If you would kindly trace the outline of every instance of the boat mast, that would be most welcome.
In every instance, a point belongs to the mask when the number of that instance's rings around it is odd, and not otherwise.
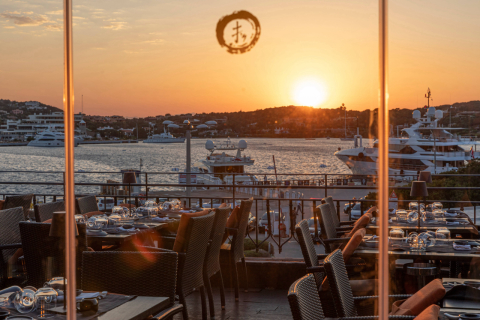
[[[341,108],[343,108],[345,112],[345,120],[344,118],[345,124],[345,138],[347,138],[347,118],[346,120],[347,116],[346,107],[345,108],[344,104],[343,102]]]

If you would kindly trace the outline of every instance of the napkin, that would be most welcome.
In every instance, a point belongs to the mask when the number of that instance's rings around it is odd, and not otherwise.
[[[169,220],[166,218],[155,217],[150,219],[153,221],[161,222],[165,222]]]
[[[471,246],[469,245],[462,245],[456,244],[454,241],[453,246],[454,250],[467,251],[471,250]]]
[[[461,224],[457,221],[455,221],[451,222],[447,221],[446,224],[449,225],[458,225]]]
[[[118,230],[124,232],[134,232],[138,231],[138,230],[134,228],[126,229],[122,227],[119,227]]]

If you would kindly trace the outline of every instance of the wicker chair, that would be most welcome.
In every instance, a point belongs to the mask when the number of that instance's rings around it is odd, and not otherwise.
[[[204,281],[209,301],[209,306],[211,317],[214,318],[215,314],[212,289],[211,287],[210,278],[217,273],[219,276],[220,283],[221,303],[222,309],[225,309],[225,296],[222,272],[221,271],[219,257],[222,244],[222,239],[225,232],[225,229],[228,217],[231,210],[230,208],[224,208],[218,209],[215,209],[215,217],[210,237],[210,242],[207,251],[204,264],[203,273]]]
[[[253,203],[253,199],[249,199],[241,202],[239,217],[238,228],[227,228],[225,229],[234,234],[230,246],[222,246],[221,250],[221,254],[226,255],[230,266],[231,274],[231,278],[233,279],[235,290],[235,301],[239,301],[239,285],[237,268],[236,264],[240,259],[242,263],[245,275],[245,292],[248,292],[248,281],[246,263],[244,253],[244,240],[248,224],[249,214]]]
[[[85,215],[92,212],[97,212],[99,211],[96,199],[96,196],[92,195],[93,196],[86,196],[81,198],[77,198],[76,201],[76,208],[77,214]]]
[[[166,319],[182,311],[183,306],[179,304],[175,304],[175,292],[177,275],[178,259],[178,254],[175,252],[164,252],[164,250],[152,248],[148,248],[148,252],[124,252],[120,251],[88,252],[83,252],[82,258],[81,283],[81,289],[91,291],[104,291],[113,292],[119,294],[164,297],[170,297],[170,306],[159,315],[156,315],[156,319]]]
[[[317,289],[319,288],[324,278],[323,260],[327,255],[318,255],[314,246],[313,240],[311,236],[307,220],[302,220],[295,226],[295,230],[301,249],[304,260],[307,267],[307,273],[312,273],[316,283]],[[322,259],[322,263],[318,262]]]
[[[334,224],[330,210],[330,205],[326,203],[319,206],[316,209],[320,211],[319,217],[320,223],[322,230],[323,239],[321,239],[325,248],[325,252],[329,253],[347,243],[350,239],[350,237],[345,237],[341,238],[342,233],[335,228]]]
[[[65,211],[65,203],[63,202],[49,202],[51,203],[39,204],[34,206],[35,218],[36,222],[43,222],[47,220],[49,220],[53,218],[53,213],[59,211]]]
[[[316,286],[314,277],[310,274],[303,277],[293,283],[290,287],[288,294],[288,299],[293,318],[293,320],[315,320],[324,319],[324,315],[322,306]]]
[[[0,265],[2,272],[2,283],[3,287],[6,286],[8,281],[11,267],[16,267],[9,265],[9,259],[14,256],[17,251],[22,247],[20,232],[18,226],[19,222],[24,220],[24,212],[22,207],[0,210],[0,250],[1,256]]]
[[[322,200],[322,204],[325,203],[329,204],[330,208],[330,212],[332,216],[332,220],[337,230],[349,230],[354,227],[353,226],[354,221],[340,221],[338,215],[336,214],[335,205],[332,197],[330,196],[323,199]]]
[[[64,244],[64,239],[57,238],[49,236],[51,224],[47,223],[31,222],[20,222],[19,224],[25,263],[27,274],[27,284],[37,288],[42,287],[49,276],[58,276],[64,273],[64,255],[63,250],[59,250]],[[86,224],[77,224],[78,231],[77,242],[77,253],[76,257],[77,265],[77,282],[80,278],[82,256],[82,252],[87,250]],[[48,260],[53,257],[55,264],[51,265],[52,270],[48,270]]]
[[[27,195],[9,196],[5,197],[5,201],[2,209],[4,210],[9,209],[20,207],[24,208],[23,209],[24,216],[24,220],[27,220],[29,217],[29,212],[30,208],[34,195],[35,194],[25,194]]]
[[[360,296],[354,297],[352,291],[342,253],[338,248],[324,259],[324,266],[331,292],[332,293],[335,307],[338,317],[355,317],[359,315],[364,316],[371,316],[374,311],[373,306],[374,299],[378,299],[378,296]],[[388,295],[392,300],[405,299],[411,295]],[[397,319],[413,319],[415,316],[391,316],[388,318]],[[362,302],[364,301],[362,309],[357,306]],[[371,302],[370,304],[364,302]]]

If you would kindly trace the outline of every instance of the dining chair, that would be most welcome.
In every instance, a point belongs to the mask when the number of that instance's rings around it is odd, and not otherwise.
[[[9,278],[16,281],[17,277],[12,278],[10,275],[17,272],[16,267],[20,268],[17,262],[18,258],[21,254],[21,250],[22,246],[20,233],[18,225],[20,221],[24,221],[24,211],[22,207],[0,210],[0,248],[1,258],[0,265],[2,272],[2,282],[3,288],[11,282]]]
[[[330,208],[330,211],[334,225],[337,229],[340,228],[340,230],[346,230],[353,227],[354,226],[352,226],[355,221],[350,220],[348,221],[340,221],[340,220],[336,212],[334,201],[332,196],[325,197],[327,198],[322,199],[322,204],[325,203],[329,204]]]
[[[325,318],[320,298],[318,293],[314,276],[312,274],[308,274],[294,282],[290,287],[288,293],[288,299],[293,320],[320,320]]]
[[[86,215],[89,217],[93,215],[102,214],[104,213],[100,211],[99,211],[97,203],[96,196],[92,195],[91,196],[87,196],[79,198],[76,199],[76,212],[77,214]]]
[[[214,307],[213,296],[210,278],[216,274],[218,275],[220,285],[221,303],[222,310],[225,309],[225,295],[223,279],[219,258],[225,229],[231,208],[226,207],[215,209],[215,216],[212,229],[210,236],[210,241],[208,246],[204,263],[203,273],[204,281],[209,301],[209,306],[211,318],[215,318],[215,312]]]
[[[170,298],[168,307],[153,318],[158,319],[165,319],[169,318],[183,310],[183,305],[175,303],[176,284],[178,263],[178,254],[175,252],[166,252],[162,249],[148,248],[148,250],[136,252],[114,251],[90,252],[83,252],[82,257],[81,280],[81,289],[87,291],[101,292],[106,291],[118,294],[131,295],[161,297],[166,297]]]
[[[351,238],[345,236],[344,232],[339,231],[335,228],[331,213],[330,212],[330,205],[326,203],[321,205],[316,208],[322,230],[322,238],[320,239],[324,246],[327,253],[330,253],[334,250],[341,247],[347,243]]]
[[[27,220],[29,216],[29,212],[30,208],[34,195],[35,194],[24,194],[26,195],[6,196],[5,200],[3,200],[3,205],[1,209],[2,210],[10,209],[20,207],[22,207],[24,215],[24,220]]]
[[[29,222],[25,222],[21,221],[19,225],[25,265],[27,273],[27,284],[37,288],[42,287],[49,277],[59,276],[64,273],[64,253],[62,249],[64,246],[64,239],[49,236],[51,223]],[[82,252],[87,251],[87,247],[86,224],[77,224],[78,234],[76,238],[76,246],[77,252],[76,256],[77,274],[77,281],[80,281],[80,277],[82,258]]]
[[[246,200],[242,200],[238,217],[238,228],[226,228],[226,231],[233,235],[231,242],[229,245],[223,244],[221,248],[221,253],[227,260],[229,264],[231,272],[230,273],[233,280],[235,291],[235,301],[239,302],[239,284],[237,268],[236,264],[241,260],[243,267],[245,279],[244,286],[245,292],[248,292],[248,280],[247,269],[244,252],[244,237],[245,239],[248,223],[248,219],[253,202],[253,198]]]
[[[313,274],[317,289],[320,288],[322,282],[324,278],[323,259],[328,255],[322,254],[318,255],[309,229],[308,220],[302,220],[295,226],[295,230],[302,253],[307,268],[305,272]]]
[[[369,316],[374,315],[374,300],[379,298],[376,296],[358,296],[354,297],[348,275],[343,256],[341,250],[337,249],[324,258],[324,266],[337,315],[337,317],[346,317]],[[389,295],[389,298],[393,300],[398,300],[410,297],[411,295],[398,294],[400,295]],[[392,319],[413,319],[415,316],[388,316]],[[404,317],[402,318],[395,318],[397,317]]]
[[[36,222],[43,222],[47,220],[49,220],[53,218],[53,213],[59,211],[65,211],[65,204],[62,200],[61,202],[53,202],[41,204],[36,204],[34,207],[35,218]]]

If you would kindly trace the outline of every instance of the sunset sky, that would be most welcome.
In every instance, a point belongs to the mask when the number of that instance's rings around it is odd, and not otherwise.
[[[173,113],[251,110],[287,105],[298,105],[306,101],[315,101],[315,107],[335,108],[344,103],[348,109],[360,110],[377,107],[378,87],[378,0],[264,0],[260,1],[202,0],[102,0],[74,0],[74,71],[76,111],[81,111],[81,97],[83,93],[85,113],[103,115],[119,114],[130,117]],[[396,0],[390,2],[389,46],[390,58],[390,108],[413,108],[425,105],[424,92],[431,87],[434,105],[480,99],[480,0]],[[63,64],[62,0],[2,0],[0,11],[0,98],[22,101],[35,100],[62,108]],[[260,40],[250,52],[233,56],[218,44],[215,34],[216,24],[220,18],[238,10],[247,10],[257,17],[261,25]],[[312,100],[301,98],[313,94]]]

